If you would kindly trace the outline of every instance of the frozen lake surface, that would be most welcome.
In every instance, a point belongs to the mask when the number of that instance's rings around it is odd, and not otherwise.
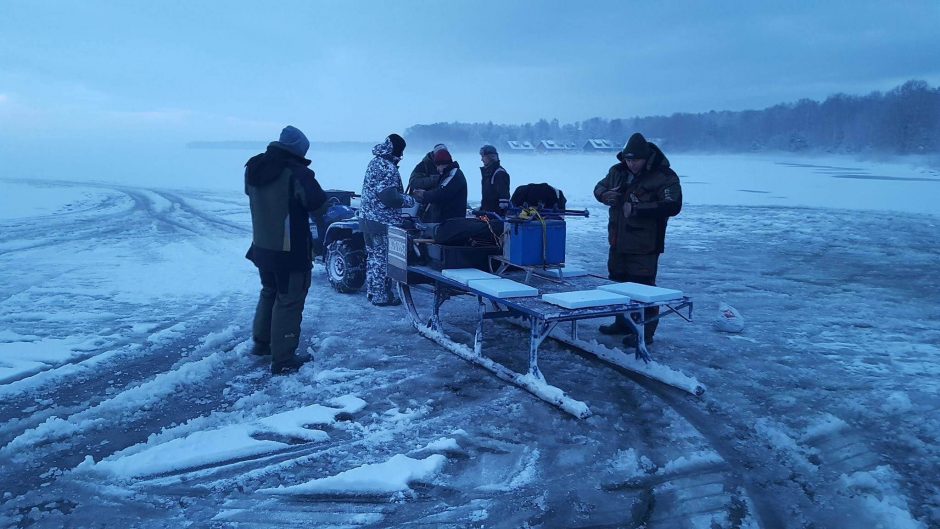
[[[940,323],[940,173],[903,162],[874,164],[842,158],[676,155],[671,158],[682,178],[687,207],[670,224],[659,282],[694,297],[696,321],[664,320],[651,351],[656,360],[699,380],[708,390],[698,399],[614,369],[550,341],[540,364],[549,379],[592,407],[593,417],[578,421],[452,355],[415,332],[401,307],[373,308],[362,294],[338,295],[317,266],[305,313],[303,344],[317,359],[294,376],[271,378],[263,361],[247,355],[257,286],[256,271],[243,257],[250,238],[246,199],[241,192],[241,167],[250,151],[189,152],[174,167],[142,164],[138,173],[103,166],[51,172],[43,180],[5,173],[0,209],[0,525],[15,527],[563,527],[924,528],[940,526]],[[568,260],[599,274],[606,266],[606,212],[592,203],[591,190],[613,161],[608,155],[506,156],[514,185],[545,180],[561,187],[574,205],[591,207],[592,217],[568,222]],[[358,189],[369,153],[310,153],[324,187]],[[527,333],[494,322],[486,350],[502,362],[519,366],[527,360]],[[711,325],[723,300],[741,311],[747,324],[743,334],[720,334]],[[455,337],[472,331],[476,303],[454,301],[445,306]],[[478,156],[458,152],[476,197]],[[412,150],[404,163],[406,174],[423,153]],[[617,345],[585,326],[587,337]]]

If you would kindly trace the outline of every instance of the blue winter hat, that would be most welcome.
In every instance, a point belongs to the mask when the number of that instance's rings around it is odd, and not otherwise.
[[[496,148],[492,145],[486,144],[481,147],[479,152],[481,156],[484,155],[498,155]]]
[[[295,127],[288,125],[282,131],[278,141],[288,151],[300,157],[305,157],[310,145],[309,141],[305,135],[300,130]]]

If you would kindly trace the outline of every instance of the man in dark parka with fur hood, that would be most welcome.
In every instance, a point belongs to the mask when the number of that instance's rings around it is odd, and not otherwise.
[[[609,279],[619,282],[632,282],[655,286],[659,255],[663,253],[667,219],[681,212],[682,196],[679,178],[658,146],[648,141],[639,133],[634,133],[630,138],[622,151],[617,156],[619,163],[611,167],[606,177],[594,187],[595,198],[609,207],[608,239],[610,246],[608,261]],[[600,331],[605,334],[629,334],[624,340],[624,345],[633,346],[637,341],[624,315],[618,315],[613,325],[601,325]],[[646,324],[644,331],[646,344],[651,343],[659,320]],[[658,307],[645,310],[645,319],[659,315]]]

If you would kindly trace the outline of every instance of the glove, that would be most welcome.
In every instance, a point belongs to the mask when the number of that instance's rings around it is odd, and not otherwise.
[[[615,191],[607,191],[601,194],[601,199],[603,203],[609,206],[615,206],[620,198],[621,194]]]
[[[423,201],[425,190],[421,189],[416,189],[412,191],[412,196],[419,201]]]
[[[391,186],[380,191],[377,195],[378,199],[386,206],[392,208],[398,208],[405,207],[405,201],[402,194],[398,191],[397,187]]]

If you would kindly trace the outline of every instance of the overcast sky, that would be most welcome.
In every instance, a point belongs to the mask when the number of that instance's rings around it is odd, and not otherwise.
[[[312,140],[372,140],[414,124],[456,120],[518,123],[545,118],[571,122],[596,116],[613,117],[757,108],[806,97],[820,99],[837,92],[861,94],[889,89],[913,77],[940,85],[940,1],[760,2],[644,2],[384,1],[379,2],[341,1],[54,1],[0,0],[0,140],[45,140],[51,138],[177,138],[183,141],[269,138],[288,122],[302,128]]]

